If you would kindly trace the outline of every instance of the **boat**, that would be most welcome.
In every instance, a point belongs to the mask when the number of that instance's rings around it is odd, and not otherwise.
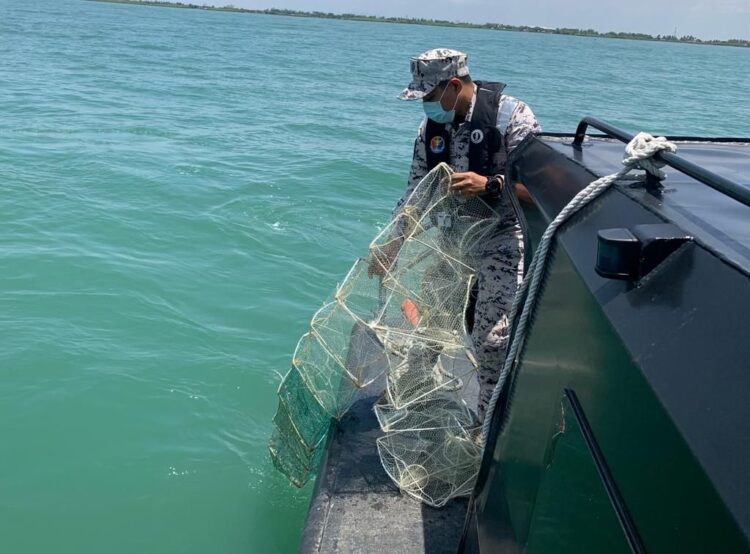
[[[302,554],[367,553],[433,554],[556,553],[750,553],[750,316],[750,139],[673,136],[678,153],[662,152],[655,158],[665,165],[666,180],[639,172],[621,180],[565,222],[554,238],[551,258],[517,362],[501,390],[491,421],[476,483],[469,497],[454,499],[441,509],[427,506],[400,492],[383,469],[375,443],[382,433],[373,409],[385,384],[368,386],[344,416],[331,422],[299,550]],[[525,234],[527,266],[549,224],[587,184],[620,170],[624,146],[634,135],[593,117],[583,118],[575,133],[549,133],[528,137],[513,153],[507,165],[507,182],[520,182],[528,191],[532,202],[515,202]]]

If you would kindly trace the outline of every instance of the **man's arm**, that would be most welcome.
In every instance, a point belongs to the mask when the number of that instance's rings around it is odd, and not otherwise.
[[[507,156],[530,134],[541,134],[542,128],[531,109],[523,102],[519,101],[512,114],[505,134],[504,140]]]
[[[517,198],[522,202],[529,204],[533,204],[534,202],[528,190],[524,185],[519,182],[516,182],[514,187]]]
[[[542,132],[541,126],[530,108],[523,102],[519,101],[511,116],[507,129],[504,142],[506,150],[506,154],[509,158],[511,152],[530,134],[538,134]],[[533,202],[527,189],[520,183],[515,183],[514,189],[517,197],[521,202],[531,203]]]

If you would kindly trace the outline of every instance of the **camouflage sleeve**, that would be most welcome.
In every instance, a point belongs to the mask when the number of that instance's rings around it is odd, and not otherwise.
[[[425,139],[426,117],[420,124],[417,136],[414,143],[413,158],[405,192],[396,204],[392,212],[394,218],[399,214],[403,205],[412,193],[417,184],[421,181],[428,172],[426,154]]]
[[[542,131],[541,126],[530,108],[523,102],[519,101],[511,116],[507,129],[505,137],[506,153],[510,154],[524,139],[529,133],[538,134]]]

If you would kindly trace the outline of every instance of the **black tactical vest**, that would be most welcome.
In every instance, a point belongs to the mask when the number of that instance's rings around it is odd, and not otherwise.
[[[494,169],[492,165],[494,154],[499,151],[502,143],[502,137],[497,127],[498,111],[502,92],[506,85],[502,83],[475,81],[477,87],[476,98],[471,121],[469,160],[469,170],[482,175],[491,175]],[[443,161],[450,166],[450,133],[447,125],[438,123],[428,119],[425,130],[426,159],[429,171]]]

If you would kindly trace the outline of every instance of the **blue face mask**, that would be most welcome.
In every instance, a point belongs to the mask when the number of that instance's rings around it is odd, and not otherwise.
[[[458,99],[458,93],[452,109],[448,111],[443,108],[441,102],[444,95],[447,90],[447,86],[438,101],[429,101],[427,102],[423,101],[423,108],[426,115],[429,119],[437,123],[446,124],[453,122],[455,118],[455,109]]]

